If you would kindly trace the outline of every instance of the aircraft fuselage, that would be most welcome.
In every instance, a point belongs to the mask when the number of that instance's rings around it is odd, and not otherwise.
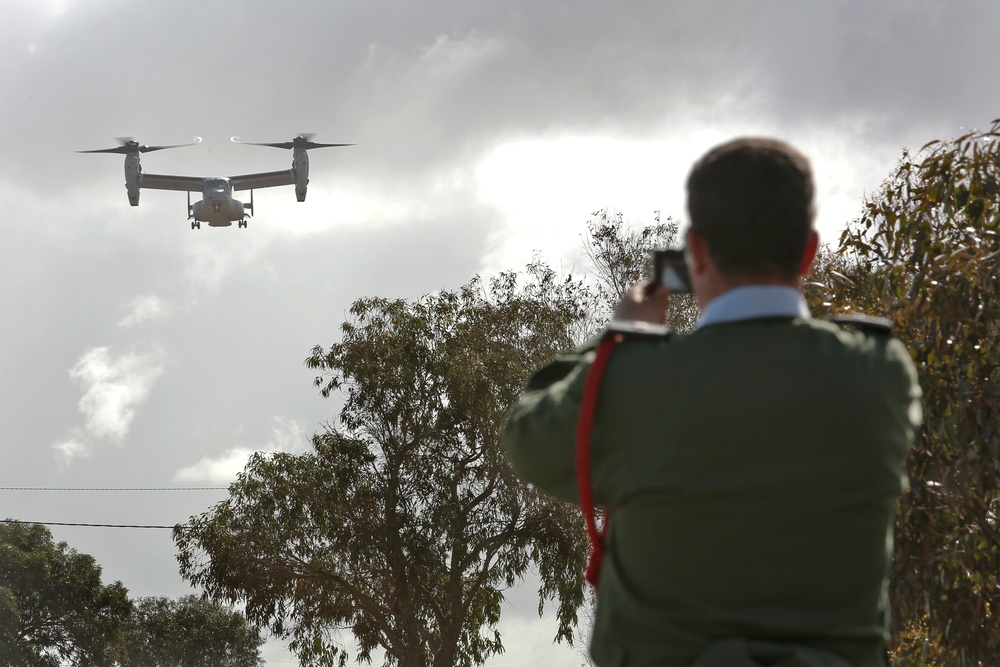
[[[190,215],[196,222],[206,222],[209,226],[218,227],[224,227],[231,226],[233,222],[242,222],[247,214],[245,205],[232,197],[232,186],[228,179],[222,178],[209,178],[204,181],[202,192],[202,200],[191,204]]]

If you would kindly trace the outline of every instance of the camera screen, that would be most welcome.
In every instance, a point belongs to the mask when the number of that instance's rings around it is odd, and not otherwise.
[[[669,265],[663,269],[661,276],[661,283],[674,293],[680,293],[688,291],[689,287],[675,266]]]
[[[691,292],[688,270],[683,250],[666,249],[653,251],[653,262],[654,272],[651,278],[654,283],[665,285],[673,294],[686,294]]]

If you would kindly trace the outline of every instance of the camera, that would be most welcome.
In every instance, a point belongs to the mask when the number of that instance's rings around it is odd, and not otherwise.
[[[688,268],[686,263],[684,250],[672,249],[659,249],[652,252],[652,274],[650,278],[654,288],[660,285],[667,287],[672,294],[690,294],[691,290]]]

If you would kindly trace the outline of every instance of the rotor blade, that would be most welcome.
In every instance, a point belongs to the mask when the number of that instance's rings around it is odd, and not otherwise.
[[[234,143],[247,145],[266,146],[278,148],[284,148],[289,149],[293,147],[293,142],[271,143],[245,142],[240,140],[238,136],[233,136],[230,140]]]
[[[172,148],[196,145],[202,142],[202,137],[195,137],[195,141],[189,143],[173,145],[149,146],[143,145],[139,147],[139,152],[149,152]]]
[[[129,137],[117,138],[120,145],[114,148],[80,151],[75,151],[79,153],[106,153],[127,154],[135,152],[143,153],[171,148],[181,147],[199,144],[203,140],[199,137],[195,137],[195,141],[191,143],[172,145],[148,146],[139,144],[134,138]]]
[[[319,143],[308,140],[314,134],[302,134],[295,137],[292,141],[267,143],[249,142],[240,141],[239,137],[235,136],[231,138],[231,142],[241,144],[272,147],[284,149],[300,148],[309,149],[328,147],[340,147],[356,145],[352,143]]]
[[[127,154],[133,152],[139,152],[141,147],[137,141],[132,137],[119,137],[115,139],[119,144],[119,146],[112,148],[81,151],[75,151],[79,153],[104,153]]]
[[[74,151],[80,153],[111,153],[126,154],[130,152],[129,148],[126,146],[121,146],[114,148],[90,150]]]
[[[319,143],[308,141],[303,143],[302,147],[309,149],[321,148],[326,147],[343,147],[356,145],[352,143]]]

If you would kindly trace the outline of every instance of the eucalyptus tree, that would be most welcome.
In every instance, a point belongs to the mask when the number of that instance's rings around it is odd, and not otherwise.
[[[217,599],[243,604],[248,619],[285,638],[304,665],[347,664],[346,632],[354,636],[357,659],[368,660],[381,647],[387,664],[408,667],[478,665],[504,649],[497,627],[505,592],[532,570],[539,574],[539,612],[547,601],[555,603],[559,640],[572,642],[583,593],[581,575],[586,548],[577,510],[540,494],[516,479],[505,457],[499,435],[508,410],[530,372],[554,354],[573,345],[576,332],[593,305],[593,295],[579,280],[564,278],[538,261],[521,274],[508,271],[491,280],[476,278],[457,290],[433,293],[416,300],[361,298],[354,303],[337,343],[314,349],[305,364],[318,372],[315,382],[323,397],[336,394],[344,400],[337,419],[314,436],[309,454],[256,454],[231,486],[228,499],[174,531],[182,575]]]
[[[890,316],[916,362],[923,392],[924,422],[906,462],[911,487],[899,505],[891,592],[896,631],[896,663],[903,665],[995,665],[1000,648],[1000,342],[1000,118],[985,132],[974,131],[951,141],[933,141],[915,154],[907,151],[878,191],[866,201],[861,215],[844,231],[835,255],[827,255],[814,274],[809,293],[817,310],[866,312]]]
[[[133,609],[125,588],[119,581],[106,585],[101,582],[102,569],[90,555],[80,553],[63,542],[55,543],[50,531],[41,524],[0,523],[0,666],[58,667],[62,665],[85,667],[111,667],[124,657],[124,630]]]
[[[177,599],[162,597],[145,597],[134,601],[134,611],[127,627],[125,640],[127,656],[120,667],[261,667],[264,663],[259,651],[264,639],[257,630],[248,624],[243,613],[191,594]]]

